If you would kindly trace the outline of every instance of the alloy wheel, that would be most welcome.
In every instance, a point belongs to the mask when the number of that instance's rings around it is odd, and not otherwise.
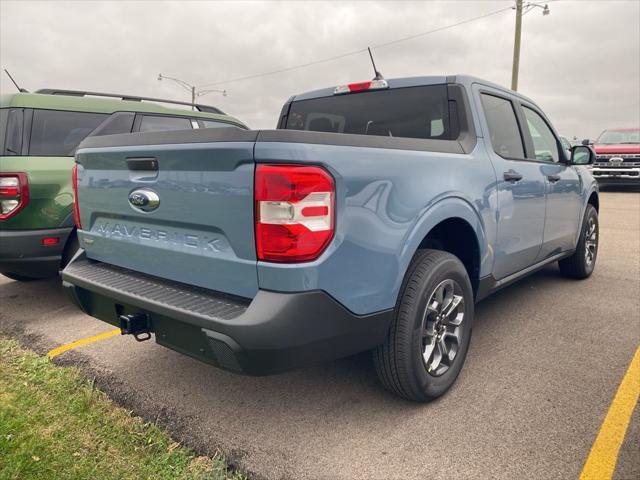
[[[451,367],[460,347],[462,330],[461,325],[464,320],[465,312],[465,303],[462,289],[458,283],[450,278],[439,283],[430,295],[426,308],[423,314],[422,327],[422,354],[424,365],[428,373],[433,376],[439,376],[443,374]]]
[[[591,267],[594,262],[597,250],[597,235],[598,237],[597,227],[594,218],[590,218],[588,224],[585,234],[585,261],[587,266]]]

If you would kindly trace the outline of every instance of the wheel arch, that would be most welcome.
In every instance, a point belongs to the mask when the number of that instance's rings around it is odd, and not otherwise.
[[[591,204],[595,209],[598,213],[600,204],[599,201],[599,196],[598,192],[595,190],[590,193],[590,194],[587,201],[587,204]]]
[[[419,249],[430,248],[446,251],[458,257],[466,268],[474,290],[474,295],[477,291],[480,279],[490,271],[493,260],[493,256],[489,247],[484,224],[480,215],[466,199],[458,197],[448,197],[436,203],[427,209],[421,216],[410,234],[401,258],[402,266],[402,271],[406,273],[412,259]]]

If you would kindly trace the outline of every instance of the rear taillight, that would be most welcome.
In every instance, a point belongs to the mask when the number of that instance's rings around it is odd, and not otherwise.
[[[335,187],[333,179],[327,171],[320,167],[295,165],[260,165],[256,166],[255,182],[256,220],[256,243],[258,260],[289,263],[311,261],[318,258],[333,238],[335,225]]]
[[[24,208],[29,203],[29,191],[28,178],[25,173],[0,173],[0,220],[4,220],[16,214]]]
[[[82,228],[79,211],[78,199],[77,176],[77,164],[74,164],[72,170],[72,184],[74,196],[74,217],[77,228],[81,230]]]

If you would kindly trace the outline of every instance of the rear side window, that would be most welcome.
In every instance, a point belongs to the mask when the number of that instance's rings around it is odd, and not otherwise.
[[[118,112],[113,114],[91,133],[91,136],[99,136],[116,134],[131,133],[135,117],[135,113],[129,112]]]
[[[181,130],[188,130],[192,129],[190,119],[181,117],[159,116],[144,115],[142,118],[139,129],[140,132],[162,131]]]
[[[507,158],[523,159],[525,157],[523,144],[512,103],[508,100],[488,94],[481,94],[483,108],[490,132],[492,146],[495,152],[502,157]]]
[[[29,155],[36,156],[72,156],[79,143],[107,118],[108,114],[47,110],[34,110],[29,151]]]
[[[401,88],[386,90],[378,90],[305,100],[294,101],[291,105],[285,129],[381,136],[429,139],[453,139],[449,113],[449,104],[446,85],[426,86]]]
[[[222,128],[226,127],[235,126],[228,123],[208,120],[200,120],[201,124],[202,124],[203,128]]]
[[[527,126],[533,141],[535,156],[536,160],[551,162],[559,162],[559,151],[557,141],[555,136],[550,128],[541,116],[533,110],[523,105],[523,109],[527,122]]]

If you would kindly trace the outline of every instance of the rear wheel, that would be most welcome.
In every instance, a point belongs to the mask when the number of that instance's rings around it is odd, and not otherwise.
[[[589,277],[594,270],[597,257],[599,240],[599,232],[598,215],[596,210],[592,205],[588,205],[585,213],[578,243],[575,253],[571,256],[558,262],[560,270],[563,274],[571,278],[582,279]]]
[[[413,259],[404,283],[396,314],[386,341],[374,351],[374,361],[378,375],[383,385],[392,392],[409,400],[425,402],[438,397],[445,393],[455,381],[463,365],[470,341],[474,311],[473,291],[465,268],[458,258],[446,252],[435,250],[421,250]]]

